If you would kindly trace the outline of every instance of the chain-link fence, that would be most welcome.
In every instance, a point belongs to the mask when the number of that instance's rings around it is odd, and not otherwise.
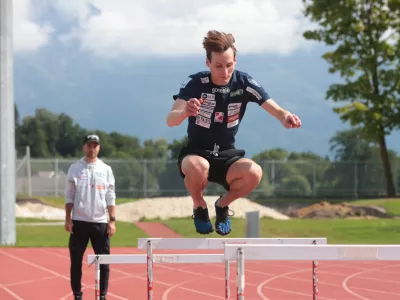
[[[386,183],[381,161],[361,162],[338,162],[325,160],[313,161],[291,161],[257,161],[263,169],[263,178],[256,190],[252,192],[251,197],[260,199],[285,197],[308,198],[316,197],[331,198],[347,198],[351,199],[369,197],[384,196],[386,192]],[[116,191],[119,198],[165,197],[189,195],[179,174],[176,161],[172,160],[103,159],[112,167],[116,181]],[[29,152],[23,159],[17,159],[17,167],[16,190],[18,194],[40,196],[63,197],[68,167],[78,159],[30,159]],[[224,190],[219,186],[211,183],[205,192],[211,195],[220,194]],[[393,161],[392,169],[396,190],[398,185],[397,163]]]

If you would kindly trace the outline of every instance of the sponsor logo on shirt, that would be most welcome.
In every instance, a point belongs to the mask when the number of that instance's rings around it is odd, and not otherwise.
[[[215,100],[215,96],[214,94],[202,93],[201,95],[201,99],[202,98],[205,100]]]
[[[80,187],[84,187],[88,185],[89,179],[87,173],[85,171],[81,171],[79,175],[77,177],[77,185]]]
[[[230,128],[231,128],[238,125],[239,123],[239,119],[236,119],[235,121],[227,123],[227,127]]]
[[[198,115],[196,119],[196,125],[198,125],[206,128],[210,128],[210,123],[206,122],[204,122],[200,119],[198,118],[202,116]],[[204,118],[206,120],[210,121],[210,119]]]
[[[200,115],[198,115],[197,117],[197,121],[198,120],[205,123],[211,123],[211,120],[208,118],[206,118]]]
[[[237,89],[239,90],[231,91],[230,93],[230,97],[232,97],[239,96],[243,94],[243,89]]]
[[[222,112],[216,112],[214,118],[214,122],[217,122],[222,123],[224,118],[224,113]]]
[[[199,114],[207,118],[211,118],[212,114],[212,111],[210,112],[200,109],[199,112]]]
[[[201,78],[201,82],[204,84],[209,83],[209,78],[207,77],[203,77],[205,78]]]
[[[242,103],[231,103],[228,105],[228,109],[227,111],[228,115],[227,124],[227,128],[231,128],[239,124],[239,118],[240,110]]]
[[[240,108],[242,104],[243,103],[230,103],[228,106],[228,110],[236,109],[240,109]]]
[[[228,123],[235,121],[238,119],[239,119],[239,115],[237,113],[236,115],[230,116],[228,118]]]
[[[247,87],[246,90],[250,93],[254,95],[257,99],[257,100],[261,100],[262,97],[261,96],[257,91],[250,87]]]
[[[208,100],[206,98],[201,106],[205,105],[206,106],[210,106],[214,108],[216,105],[216,101],[214,100]]]
[[[212,113],[214,111],[214,107],[213,106],[201,105],[200,108],[200,112],[201,110]]]
[[[196,118],[196,125],[209,129],[211,125],[211,118],[214,111],[216,105],[215,96],[215,95],[210,94],[202,93],[202,97],[204,100],[200,107],[199,112]]]
[[[228,116],[232,116],[238,114],[239,114],[240,110],[241,109],[231,109],[233,110],[228,110]]]
[[[230,92],[230,88],[212,88],[212,93],[219,93],[226,94]]]
[[[250,78],[248,79],[250,83],[258,87],[262,87],[261,86],[257,81],[252,78]]]

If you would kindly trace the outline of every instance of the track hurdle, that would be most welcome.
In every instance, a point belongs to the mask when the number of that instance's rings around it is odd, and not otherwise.
[[[303,245],[287,245],[247,244],[245,245],[225,244],[224,249],[224,259],[227,261],[236,261],[238,270],[236,283],[237,287],[237,299],[244,300],[245,280],[245,271],[244,260],[259,261],[268,261],[272,260],[291,261],[344,261],[393,261],[400,260],[400,245]],[[313,300],[318,300],[318,294],[313,293]]]
[[[153,254],[153,249],[166,250],[220,250],[224,250],[225,245],[256,245],[260,244],[263,245],[267,244],[304,245],[327,244],[327,238],[138,238],[138,249],[146,249],[148,254],[116,254],[104,255],[88,254],[87,261],[90,265],[95,264],[95,290],[96,300],[100,300],[100,264],[147,264],[147,290],[148,300],[152,300],[154,291],[153,274],[153,263],[168,264],[172,264],[225,263],[225,298],[230,300],[230,290],[229,286],[230,274],[230,260],[225,260],[224,253],[218,254],[204,254],[200,253],[194,254]],[[317,286],[317,275],[316,270],[317,261],[313,261],[313,280],[314,286]],[[231,260],[236,262],[236,259]]]
[[[224,250],[224,246],[230,244],[238,245],[239,244],[306,244],[311,245],[319,244],[323,245],[328,243],[326,238],[138,238],[138,249],[147,249],[147,288],[148,300],[153,299],[154,288],[153,275],[153,264],[154,260],[153,249],[164,250]],[[230,260],[220,260],[225,263],[225,299],[230,299],[231,294],[229,285],[230,277]],[[315,293],[318,293],[317,286],[317,261],[313,261],[312,267],[313,273],[313,284]],[[202,257],[208,257],[203,254],[193,254],[199,258],[198,263],[206,263],[206,261],[202,261]]]
[[[95,299],[98,300],[100,299],[100,264],[146,264],[148,260],[147,256],[142,254],[115,254],[105,255],[89,254],[87,257],[87,261],[90,265],[95,264]],[[187,264],[210,263],[220,263],[224,262],[224,254],[157,254],[152,255],[152,262],[156,263],[165,264]]]

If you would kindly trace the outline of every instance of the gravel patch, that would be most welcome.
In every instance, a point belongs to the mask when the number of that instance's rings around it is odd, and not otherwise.
[[[152,219],[158,218],[162,220],[173,218],[191,217],[193,213],[193,203],[191,197],[154,198],[148,199],[143,199],[136,201],[117,205],[116,212],[117,219],[121,221],[132,222],[138,221],[143,218]],[[40,218],[50,220],[64,220],[65,216],[65,210],[45,205],[41,203],[37,203],[25,202],[27,203],[16,204],[16,217],[31,218]],[[255,211],[259,211],[260,217],[267,217],[275,219],[286,220],[290,218],[273,209],[255,203],[245,198],[241,198],[230,204],[230,209],[234,211],[234,218],[245,218],[246,212]],[[215,217],[214,203],[219,196],[205,196],[204,198],[209,208],[210,217]]]

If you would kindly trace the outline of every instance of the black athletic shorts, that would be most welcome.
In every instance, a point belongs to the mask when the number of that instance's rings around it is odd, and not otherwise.
[[[241,158],[245,156],[245,150],[237,149],[228,149],[220,151],[214,154],[209,150],[203,150],[189,145],[185,145],[181,150],[178,157],[178,165],[180,174],[183,179],[185,176],[181,168],[181,163],[185,156],[193,154],[200,156],[204,158],[208,161],[210,165],[208,177],[208,181],[222,185],[228,192],[229,188],[229,185],[226,180],[226,177],[229,167],[234,163]]]

